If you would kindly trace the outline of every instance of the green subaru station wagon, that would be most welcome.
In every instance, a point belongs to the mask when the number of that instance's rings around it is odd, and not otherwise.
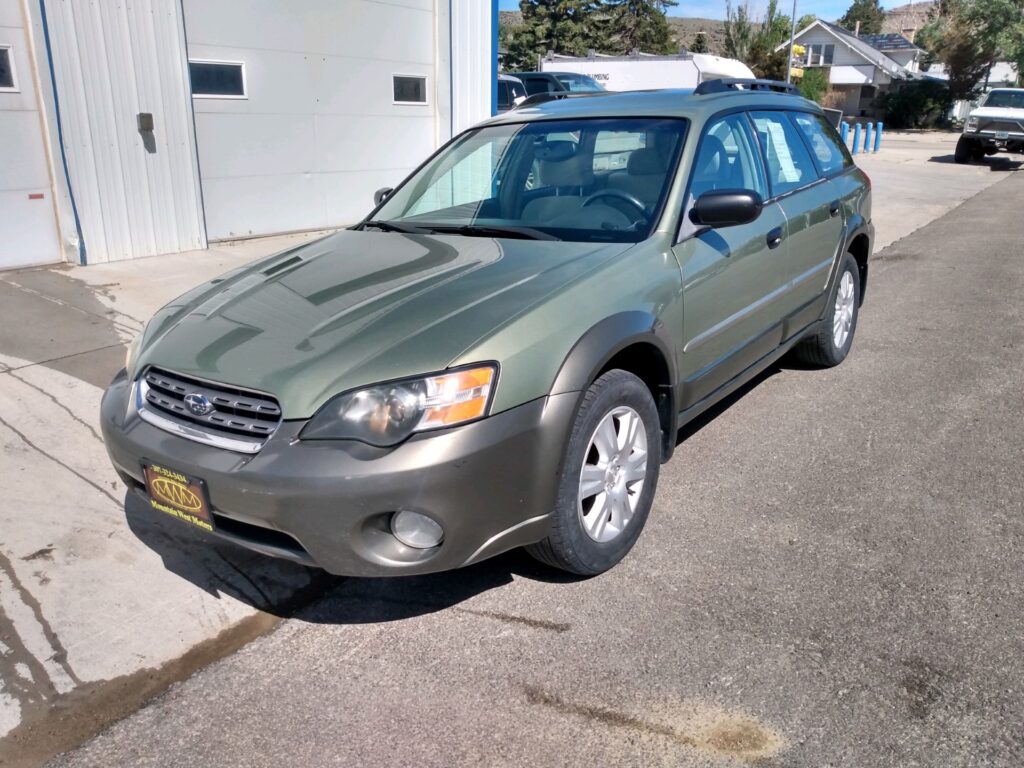
[[[637,541],[652,507],[661,465],[671,457],[681,427],[788,352],[816,366],[835,366],[849,354],[865,289],[872,238],[869,179],[858,169],[822,111],[783,83],[715,79],[688,91],[540,95],[455,137],[396,188],[378,191],[376,208],[361,224],[249,265],[195,288],[159,311],[129,348],[127,360],[102,399],[102,426],[110,457],[121,478],[151,509],[253,550],[343,574],[369,576],[414,574],[459,568],[520,546],[550,565],[581,575],[601,573],[618,563]]]

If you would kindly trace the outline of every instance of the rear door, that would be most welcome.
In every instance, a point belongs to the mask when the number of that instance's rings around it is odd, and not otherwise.
[[[781,207],[786,218],[785,237],[787,247],[779,266],[785,276],[785,293],[780,297],[777,308],[780,317],[787,320],[786,337],[798,331],[820,314],[820,304],[842,235],[842,217],[838,191],[834,184],[819,171],[791,114],[783,111],[752,112],[763,154],[772,195]]]
[[[774,303],[786,279],[782,270],[785,218],[778,204],[768,202],[759,218],[749,224],[699,232],[689,220],[688,211],[694,200],[706,191],[728,189],[750,189],[767,199],[769,193],[755,138],[745,114],[737,113],[709,121],[701,140],[693,166],[679,243],[673,250],[683,272],[683,325],[679,355],[683,386],[680,395],[680,410],[689,408],[776,347],[782,338]]]

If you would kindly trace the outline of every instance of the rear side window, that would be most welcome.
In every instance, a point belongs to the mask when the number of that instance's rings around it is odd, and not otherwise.
[[[557,89],[550,80],[542,77],[531,77],[524,80],[528,95],[551,92]]]
[[[790,117],[805,137],[820,170],[823,175],[829,175],[840,171],[854,163],[835,131],[824,117],[806,113],[791,113]]]
[[[784,112],[751,112],[756,127],[767,170],[772,196],[777,196],[811,184],[818,179],[817,170],[794,124],[790,122]]]

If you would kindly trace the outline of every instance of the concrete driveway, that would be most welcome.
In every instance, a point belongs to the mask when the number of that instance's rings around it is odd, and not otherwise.
[[[101,389],[121,363],[124,343],[155,308],[195,282],[253,257],[252,253],[225,251],[79,269],[37,270],[0,274],[5,323],[0,330],[0,475],[9,502],[0,508],[0,747],[0,762],[28,763],[76,743],[211,659],[225,655],[317,592],[334,588],[329,599],[109,733],[72,760],[95,764],[204,762],[207,747],[217,764],[280,764],[284,727],[292,728],[309,762],[405,762],[368,740],[386,721],[390,744],[421,764],[490,762],[567,764],[597,753],[604,764],[774,756],[774,764],[816,764],[792,756],[841,754],[865,756],[868,745],[911,758],[933,727],[909,728],[905,753],[867,733],[906,703],[930,718],[934,701],[966,697],[977,682],[999,686],[1008,668],[995,666],[977,679],[962,671],[961,655],[993,652],[989,640],[1007,642],[1009,583],[991,580],[1019,533],[1008,513],[1013,494],[991,495],[987,465],[1021,486],[1005,456],[1018,443],[989,421],[974,388],[982,371],[1000,375],[987,321],[964,296],[1020,289],[1020,274],[1007,267],[1005,228],[981,229],[991,253],[949,244],[999,203],[1019,220],[1020,182],[1015,177],[943,219],[922,243],[899,242],[876,263],[856,355],[837,372],[774,371],[735,404],[693,429],[664,475],[655,513],[636,554],[605,578],[568,584],[514,554],[460,574],[399,582],[337,581],[225,547],[212,547],[128,507],[98,440],[95,418]],[[950,163],[954,137],[929,134],[892,138],[881,154],[859,159],[873,180],[879,242],[893,242],[1010,174],[1012,162],[963,167]],[[975,743],[1020,748],[987,709],[978,720]],[[968,622],[969,634],[943,651],[923,641],[949,621]],[[988,582],[1004,618],[980,620],[970,600]],[[948,446],[967,423],[994,436],[990,454],[965,440]],[[443,754],[392,736],[398,725],[431,734]],[[930,285],[956,312],[937,312],[923,286]],[[962,717],[947,740],[967,744]],[[991,691],[1006,715],[1020,703]],[[901,695],[879,685],[882,680],[904,681]],[[977,562],[969,574],[961,567],[964,553]],[[155,753],[142,745],[150,734],[161,746]],[[971,470],[945,464],[945,451]],[[333,713],[329,723],[308,713]]]

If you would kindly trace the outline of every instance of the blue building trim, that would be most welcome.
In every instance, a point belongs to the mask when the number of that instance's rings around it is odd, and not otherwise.
[[[78,253],[79,265],[87,265],[87,254],[76,202],[71,182],[64,141],[58,92],[55,76],[50,36],[45,5],[45,0],[39,0],[40,15],[54,104],[57,132],[62,164],[73,215],[78,241]]]
[[[491,112],[492,116],[497,114],[498,110],[498,99],[497,84],[499,65],[499,0],[492,0],[492,41],[491,62],[492,66],[491,77]]]

